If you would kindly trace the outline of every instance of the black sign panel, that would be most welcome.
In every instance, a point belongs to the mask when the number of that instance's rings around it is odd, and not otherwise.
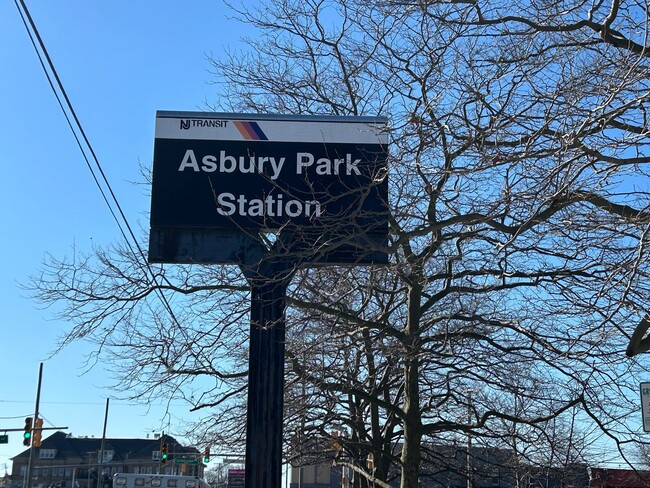
[[[191,262],[240,263],[255,259],[260,252],[255,236],[260,232],[279,232],[290,237],[285,245],[288,250],[304,250],[318,241],[320,251],[326,250],[319,262],[377,261],[377,248],[387,240],[388,218],[387,138],[385,119],[364,117],[326,117],[158,112],[156,122],[151,215],[150,262]],[[211,250],[212,243],[232,243],[228,249]],[[244,249],[257,249],[247,258],[241,254]]]
[[[386,147],[371,145],[302,143],[280,143],[225,141],[179,140],[162,139],[155,143],[151,222],[152,226],[275,229],[283,227],[324,227],[342,225],[344,220],[362,226],[375,225],[386,220],[387,180],[385,176]]]

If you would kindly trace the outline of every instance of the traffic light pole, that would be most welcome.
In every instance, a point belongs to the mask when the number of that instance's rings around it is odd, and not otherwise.
[[[263,262],[256,270],[244,270],[251,287],[250,338],[245,471],[245,488],[280,488],[282,475],[282,445],[283,423],[284,386],[285,320],[286,291],[294,270],[286,257],[274,262],[270,261]]]
[[[34,450],[33,445],[30,445],[28,463],[27,467],[25,480],[22,488],[31,488],[31,476],[32,470],[33,452]],[[39,367],[39,371],[37,389],[36,399],[35,406],[34,419],[38,419],[40,399],[41,385],[42,381],[43,363],[41,362]],[[32,433],[34,432],[30,432],[30,444],[32,444]]]

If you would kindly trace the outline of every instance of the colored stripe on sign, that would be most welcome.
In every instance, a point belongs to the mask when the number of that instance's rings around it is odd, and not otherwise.
[[[256,122],[234,121],[235,126],[243,137],[248,140],[268,140],[267,136],[266,136],[262,130]]]

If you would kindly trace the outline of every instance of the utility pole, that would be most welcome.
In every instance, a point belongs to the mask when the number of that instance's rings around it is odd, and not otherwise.
[[[109,407],[109,400],[107,397],[106,402],[105,415],[104,419],[103,432],[100,447],[99,457],[98,478],[98,485],[101,476],[102,488],[104,482],[102,470],[103,468],[104,454],[104,450],[106,434],[107,423]]]
[[[473,488],[473,480],[472,457],[472,437],[470,427],[471,429],[472,417],[472,390],[468,390],[467,394],[468,406],[467,414],[468,418],[467,445],[466,471],[467,481],[467,488]]]
[[[31,488],[31,477],[32,469],[33,453],[34,449],[32,440],[33,436],[30,436],[30,443],[28,463],[26,472],[26,476],[24,481],[23,488]],[[41,387],[43,367],[43,363],[41,361],[39,368],[38,380],[35,407],[34,420],[38,419]]]

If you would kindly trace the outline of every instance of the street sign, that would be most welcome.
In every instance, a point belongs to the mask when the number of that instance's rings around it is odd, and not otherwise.
[[[199,460],[196,458],[180,457],[176,457],[178,458],[174,458],[174,464],[186,464],[195,465],[199,464]]]
[[[645,382],[640,384],[641,405],[642,409],[642,414],[643,428],[644,432],[650,432],[650,382]]]
[[[235,464],[239,464],[244,465],[245,463],[245,458],[226,458],[228,457],[224,458],[223,457],[222,464],[228,464],[230,465]]]
[[[0,435],[0,444],[7,444],[8,442],[8,435]]]

